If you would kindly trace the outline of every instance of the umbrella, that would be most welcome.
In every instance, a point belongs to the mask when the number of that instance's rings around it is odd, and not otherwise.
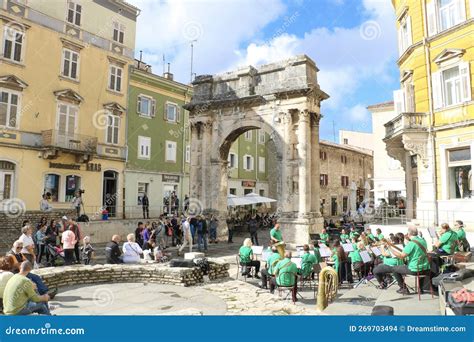
[[[241,206],[253,204],[256,203],[245,197],[239,197],[235,195],[231,194],[229,194],[227,198],[227,205],[230,206]]]
[[[253,204],[262,203],[266,203],[277,202],[277,200],[262,196],[259,195],[253,192],[252,192],[248,194],[243,197],[247,198],[252,201]]]

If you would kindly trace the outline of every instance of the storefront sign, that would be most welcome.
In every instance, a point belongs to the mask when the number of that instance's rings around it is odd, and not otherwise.
[[[80,170],[80,165],[76,164],[70,164],[56,163],[50,162],[49,165],[50,168],[66,169],[75,170]]]
[[[169,175],[163,174],[162,176],[162,180],[163,182],[174,183],[179,183],[180,179],[181,178],[177,175]]]
[[[101,170],[101,164],[99,163],[87,163],[86,171],[91,171],[100,172]]]
[[[242,187],[254,187],[256,186],[256,182],[254,181],[242,181]]]

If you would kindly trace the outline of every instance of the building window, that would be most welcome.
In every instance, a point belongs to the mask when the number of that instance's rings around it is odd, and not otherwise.
[[[341,163],[346,164],[347,164],[347,156],[343,155],[341,155]]]
[[[228,164],[229,168],[234,169],[238,168],[238,158],[236,154],[231,152],[228,157]]]
[[[263,197],[264,195],[265,197],[265,190],[264,189],[260,189],[259,191],[259,195]]]
[[[235,195],[236,195],[236,188],[230,188],[229,191],[230,194]]]
[[[472,197],[474,190],[472,187],[472,170],[471,151],[470,147],[465,147],[465,148],[449,150],[448,153],[448,166],[449,188],[449,198],[453,199],[458,198],[468,198]]]
[[[186,163],[190,163],[190,145],[188,145],[186,146],[185,155],[185,161]]]
[[[4,36],[3,47],[3,57],[10,60],[18,62],[22,62],[22,52],[24,41],[24,32],[15,29],[7,24],[4,28],[4,33],[3,38]]]
[[[170,141],[166,141],[166,162],[176,162],[176,158],[177,146],[176,142]]]
[[[341,176],[341,185],[344,187],[348,187],[349,185],[349,177],[347,176]]]
[[[346,145],[348,144],[348,139],[346,138],[343,139],[343,144],[347,144]]]
[[[117,22],[114,22],[113,25],[113,40],[119,43],[123,44],[124,40],[125,25],[124,27],[124,25]]]
[[[108,114],[107,117],[106,141],[109,144],[118,144],[119,142],[120,117],[116,116],[117,115]]]
[[[137,113],[144,116],[153,117],[155,116],[155,111],[156,103],[155,99],[152,98],[144,95],[139,95],[137,99]]]
[[[320,159],[322,160],[326,160],[327,158],[327,153],[324,151],[320,151]]]
[[[138,139],[138,158],[141,159],[150,159],[151,151],[151,139],[152,138],[148,137],[139,136]]]
[[[17,128],[17,122],[20,104],[20,97],[19,93],[4,89],[0,89],[0,126],[12,128]]]
[[[123,69],[115,65],[110,65],[109,87],[109,89],[115,91],[120,92],[121,90],[121,84],[123,72]]]
[[[260,145],[261,144],[265,144],[266,139],[265,136],[265,132],[263,131],[259,131],[259,135],[258,136]]]
[[[179,120],[179,114],[178,107],[176,104],[170,103],[166,103],[165,110],[165,120],[171,122],[178,122]]]
[[[464,0],[439,0],[439,19],[440,27],[441,31],[448,29],[453,26],[465,20],[465,15]]]
[[[415,155],[410,156],[410,164],[411,168],[417,168],[417,164],[418,162],[416,153]]]
[[[320,174],[320,186],[327,186],[328,184],[328,175],[326,174]]]
[[[81,20],[82,6],[71,1],[70,1],[68,5],[68,10],[67,21],[72,24],[79,26],[81,25]]]
[[[406,51],[408,47],[412,45],[412,37],[411,24],[411,20],[410,16],[406,15],[400,20],[399,24],[398,35],[399,50],[399,54],[401,55]]]
[[[244,189],[244,195],[246,195],[253,192],[253,189]]]
[[[343,212],[347,212],[348,210],[348,198],[347,196],[343,196],[343,201],[342,205],[343,209],[342,207]]]
[[[62,73],[62,76],[76,80],[78,79],[79,69],[79,53],[76,52],[68,49],[63,49]]]
[[[456,105],[465,102],[469,102],[471,99],[470,72],[469,73],[470,66],[468,62],[462,62],[451,68],[433,73],[433,99],[435,108],[441,108],[447,106]]]
[[[148,191],[149,183],[138,182],[137,193],[137,203],[138,205],[142,205],[142,200],[144,195],[148,193]]]
[[[76,193],[80,188],[81,190],[81,177],[73,175],[68,175],[67,177],[66,175],[65,190],[65,202],[71,202]]]
[[[265,157],[259,157],[259,171],[260,173],[264,173],[265,171]]]
[[[248,171],[250,171],[254,170],[254,160],[253,156],[247,155],[245,155],[243,159],[244,159],[244,169]]]
[[[250,141],[252,141],[252,131],[249,131],[245,132],[244,136],[245,138],[245,140]]]
[[[7,199],[13,198],[13,190],[15,171],[15,164],[7,161],[0,161],[0,201]]]
[[[58,106],[58,120],[57,118],[58,139],[62,139],[63,136],[65,141],[58,141],[58,143],[68,144],[68,139],[66,138],[74,136],[76,129],[76,125],[78,113],[78,107],[76,106],[65,103],[60,103]]]
[[[50,196],[52,202],[57,202],[59,201],[59,192],[60,176],[55,174],[47,174],[45,177],[44,189],[44,193]]]

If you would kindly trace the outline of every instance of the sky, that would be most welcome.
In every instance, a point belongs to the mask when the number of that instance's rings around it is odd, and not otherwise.
[[[198,75],[224,72],[246,65],[258,65],[279,61],[298,54],[306,54],[315,61],[319,69],[318,81],[322,89],[332,97],[322,103],[321,110],[323,117],[320,128],[320,138],[338,142],[338,129],[344,129],[371,132],[371,118],[366,106],[391,100],[395,89],[399,88],[398,79],[395,17],[391,1],[387,0],[168,0],[127,0],[142,10],[137,22],[136,57],[143,53],[143,61],[153,66],[153,72],[159,74],[163,72],[163,55],[177,81],[189,84],[191,77],[191,42],[194,47],[193,72]]]

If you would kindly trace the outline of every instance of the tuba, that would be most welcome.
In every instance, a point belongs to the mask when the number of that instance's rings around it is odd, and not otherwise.
[[[327,307],[329,302],[333,300],[336,296],[338,287],[338,276],[335,270],[331,267],[324,267],[319,274],[319,282],[317,300],[317,310],[322,311]]]

